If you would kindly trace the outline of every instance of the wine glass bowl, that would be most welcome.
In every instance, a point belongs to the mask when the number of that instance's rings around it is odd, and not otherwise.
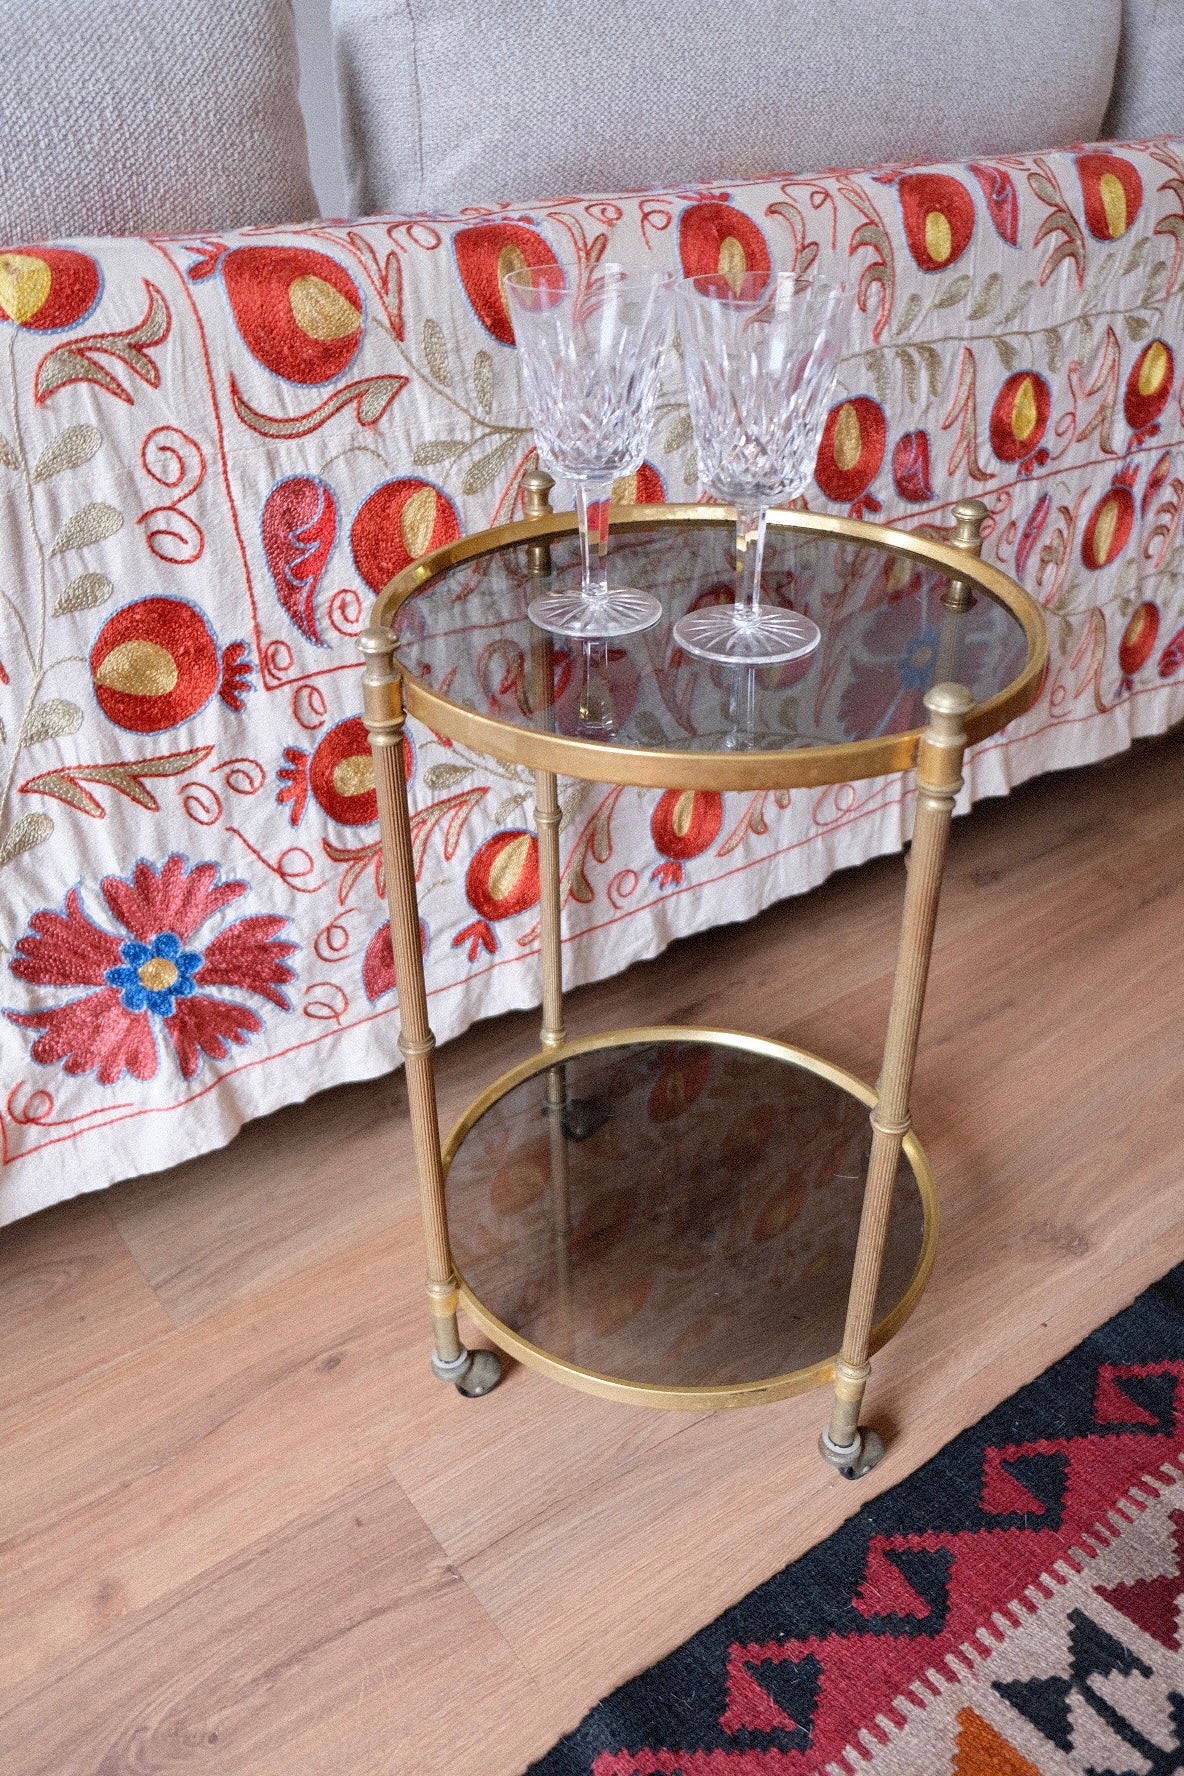
[[[676,305],[701,482],[713,496],[737,508],[737,597],[734,605],[686,614],[675,627],[675,639],[688,653],[725,662],[778,663],[805,656],[819,644],[818,626],[800,614],[760,602],[760,578],[768,507],[791,500],[809,485],[828,410],[852,299],[849,290],[795,273],[746,272],[727,277],[719,272],[684,280],[677,286]]]
[[[576,277],[553,264],[515,269],[505,277],[504,288],[515,336],[523,390],[541,456],[552,470],[574,483],[582,546],[582,583],[579,590],[541,594],[527,607],[533,620],[548,631],[588,638],[604,638],[638,632],[658,621],[663,609],[655,594],[607,584],[607,543],[611,482],[640,468],[653,417],[669,320],[671,278],[631,272],[621,266],[603,262]]]

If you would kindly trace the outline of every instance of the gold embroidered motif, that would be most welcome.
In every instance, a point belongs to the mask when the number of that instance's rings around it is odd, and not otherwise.
[[[437,500],[436,490],[425,485],[409,498],[402,513],[401,526],[404,544],[409,556],[416,560],[427,551],[436,522]]]
[[[1099,179],[1099,192],[1107,225],[1111,238],[1116,239],[1124,233],[1128,225],[1126,195],[1120,179],[1114,173],[1106,172]]]
[[[168,695],[178,683],[178,670],[176,661],[167,649],[150,640],[136,639],[119,644],[103,661],[94,677],[97,685],[128,695],[148,698]]]
[[[844,404],[837,421],[834,440],[834,458],[836,466],[842,474],[849,472],[858,461],[862,450],[862,442],[857,411],[851,402]]]
[[[43,260],[22,254],[2,254],[0,258],[0,307],[12,321],[22,324],[38,313],[48,297],[51,281],[51,269]]]
[[[1117,528],[1119,512],[1119,501],[1112,496],[1105,503],[1099,515],[1093,537],[1092,550],[1095,565],[1100,568],[1107,564]]]
[[[375,787],[373,760],[369,754],[354,754],[340,761],[333,770],[332,779],[334,790],[343,797],[353,797],[373,791]]]
[[[679,796],[674,809],[671,823],[674,834],[680,839],[685,838],[691,826],[694,812],[694,792],[686,791]]]
[[[528,858],[532,842],[531,836],[524,833],[504,848],[497,857],[489,874],[488,891],[491,898],[495,903],[501,903],[512,894]]]
[[[718,268],[735,295],[739,295],[744,277],[748,269],[745,251],[740,242],[732,236],[726,236],[720,245],[718,259]]]
[[[1137,381],[1138,394],[1146,398],[1156,393],[1162,384],[1168,368],[1168,354],[1164,345],[1159,341],[1154,341],[1146,351]]]
[[[1030,378],[1025,378],[1018,391],[1013,405],[1012,428],[1016,440],[1021,443],[1025,442],[1033,432],[1038,422],[1038,412],[1034,389]]]
[[[945,214],[939,210],[933,210],[927,213],[925,223],[925,244],[928,255],[935,263],[944,264],[952,255],[952,234],[949,221]]]
[[[296,278],[289,287],[289,300],[294,318],[303,332],[320,343],[329,344],[357,333],[361,324],[361,317],[357,309],[338,291],[326,281],[313,274]]]
[[[140,967],[137,978],[142,986],[149,991],[165,991],[172,987],[179,978],[179,972],[175,965],[164,956],[151,958]]]

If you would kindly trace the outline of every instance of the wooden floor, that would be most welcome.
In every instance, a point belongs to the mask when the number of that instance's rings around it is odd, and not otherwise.
[[[814,1450],[824,1398],[711,1416],[641,1412],[572,1393],[518,1368],[488,1399],[470,1403],[429,1376],[410,1142],[401,1086],[389,1080],[338,1089],[248,1128],[228,1150],[18,1223],[0,1239],[0,1768],[6,1776],[176,1776],[515,1776],[608,1688],[671,1648],[1060,1355],[1184,1255],[1181,1197],[1184,961],[1184,739],[1176,736],[1106,767],[1044,780],[956,825],[922,1043],[914,1112],[944,1194],[944,1232],[930,1293],[874,1371],[869,1414],[892,1438],[884,1464],[858,1489],[823,1467]],[[847,874],[745,926],[707,934],[570,1001],[574,1030],[665,1020],[743,1027],[794,1040],[874,1078],[904,873],[894,858]],[[440,1055],[445,1125],[482,1083],[533,1047],[533,1016],[479,1027]]]

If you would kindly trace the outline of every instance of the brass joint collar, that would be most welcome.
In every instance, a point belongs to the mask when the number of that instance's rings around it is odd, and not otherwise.
[[[567,1039],[565,1027],[561,1026],[555,1029],[545,1028],[540,1033],[540,1044],[545,1049],[556,1049],[564,1046]]]
[[[863,1391],[871,1373],[870,1361],[856,1366],[850,1363],[840,1356],[835,1362],[834,1371],[834,1389],[837,1399],[861,1403]]]
[[[426,1290],[431,1314],[435,1317],[448,1317],[456,1312],[459,1304],[457,1280],[454,1275],[446,1282],[438,1282],[429,1278],[426,1283]]]
[[[964,780],[961,774],[936,783],[919,772],[917,776],[917,788],[920,795],[943,806],[952,806],[963,786]]]
[[[877,1133],[890,1137],[903,1139],[909,1132],[912,1126],[911,1117],[906,1114],[902,1120],[889,1119],[882,1116],[878,1106],[872,1109],[869,1119],[873,1128]]]
[[[435,1046],[435,1038],[431,1035],[421,1041],[415,1041],[400,1034],[398,1041],[398,1047],[405,1058],[410,1059],[420,1057],[431,1053]]]
[[[405,721],[405,711],[401,678],[395,673],[377,678],[369,677],[368,666],[362,680],[362,702],[364,723],[372,739],[381,740],[388,735],[392,740],[400,734]]]

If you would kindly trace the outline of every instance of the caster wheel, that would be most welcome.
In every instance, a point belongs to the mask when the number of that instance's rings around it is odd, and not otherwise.
[[[491,1350],[479,1349],[471,1353],[471,1362],[464,1376],[455,1382],[456,1390],[466,1398],[477,1398],[488,1394],[498,1383],[501,1377],[501,1366],[498,1358]]]
[[[873,1429],[860,1428],[852,1444],[840,1447],[832,1443],[825,1430],[819,1438],[819,1449],[825,1461],[836,1468],[846,1480],[860,1480],[879,1463],[885,1452],[883,1438]]]

